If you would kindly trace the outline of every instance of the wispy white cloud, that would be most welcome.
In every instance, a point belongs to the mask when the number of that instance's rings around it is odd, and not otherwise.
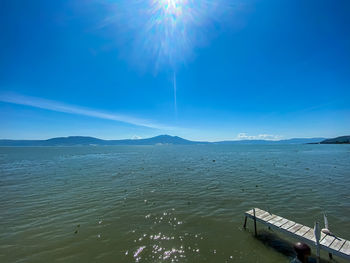
[[[237,139],[240,140],[280,140],[284,137],[280,135],[265,134],[253,135],[249,135],[246,133],[240,133],[237,135]]]
[[[167,126],[159,124],[152,121],[143,119],[135,118],[130,116],[113,113],[109,113],[99,110],[82,107],[80,106],[67,104],[56,101],[35,97],[19,95],[20,94],[13,94],[5,93],[0,95],[0,101],[3,102],[34,107],[48,110],[53,111],[66,113],[87,116],[102,119],[115,121],[122,122],[134,125],[163,130],[172,130],[176,128],[174,127]]]

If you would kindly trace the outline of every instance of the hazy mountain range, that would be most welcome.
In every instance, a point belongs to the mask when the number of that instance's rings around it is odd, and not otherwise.
[[[310,143],[315,144],[346,143],[350,143],[350,136],[343,136],[332,139],[320,138],[296,138],[276,141],[266,140],[245,140],[223,141],[216,142],[194,141],[184,139],[177,136],[164,135],[160,135],[155,137],[144,139],[135,139],[113,140],[104,140],[92,137],[78,136],[60,137],[44,140],[0,140],[0,146],[80,146],[99,145],[103,146],[112,145],[151,145],[164,144],[183,145],[206,144],[303,144]]]

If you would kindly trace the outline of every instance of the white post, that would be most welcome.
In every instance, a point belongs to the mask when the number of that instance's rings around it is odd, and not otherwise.
[[[315,222],[314,231],[315,240],[316,248],[317,262],[321,261],[320,260],[320,248],[319,244],[320,238],[320,234],[319,223],[317,222]]]

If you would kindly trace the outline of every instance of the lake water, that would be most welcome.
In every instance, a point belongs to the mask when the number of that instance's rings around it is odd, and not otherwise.
[[[295,240],[267,229],[258,223],[259,238],[254,238],[252,221],[248,220],[247,230],[243,230],[244,212],[256,206],[311,227],[316,219],[323,224],[323,211],[327,212],[331,230],[343,238],[350,239],[350,145],[213,145],[171,146],[162,146],[67,147],[0,147],[0,262],[228,262],[290,262],[293,255],[292,245]],[[322,255],[326,262],[328,257],[324,251]],[[335,257],[338,262],[345,261]]]

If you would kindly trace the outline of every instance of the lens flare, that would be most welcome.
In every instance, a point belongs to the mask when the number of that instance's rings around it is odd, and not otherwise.
[[[146,0],[142,1],[136,0],[119,0],[108,8],[112,14],[102,21],[101,27],[112,26],[117,41],[121,44],[120,47],[123,55],[133,64],[137,64],[148,68],[152,67],[156,72],[169,69],[173,70],[182,64],[185,64],[194,54],[194,48],[200,46],[206,45],[213,36],[213,32],[217,33],[220,23],[224,23],[222,18],[230,16],[233,6],[232,1],[224,0]]]
[[[200,10],[200,5],[199,1],[181,0],[152,0],[150,5],[149,14],[149,19],[146,24],[144,34],[146,41],[144,46],[156,59],[156,67],[163,66],[166,64],[174,68],[177,63],[184,61],[189,52],[194,40],[190,34],[191,30],[193,34],[194,27],[202,18],[197,14],[196,16],[196,9]]]

